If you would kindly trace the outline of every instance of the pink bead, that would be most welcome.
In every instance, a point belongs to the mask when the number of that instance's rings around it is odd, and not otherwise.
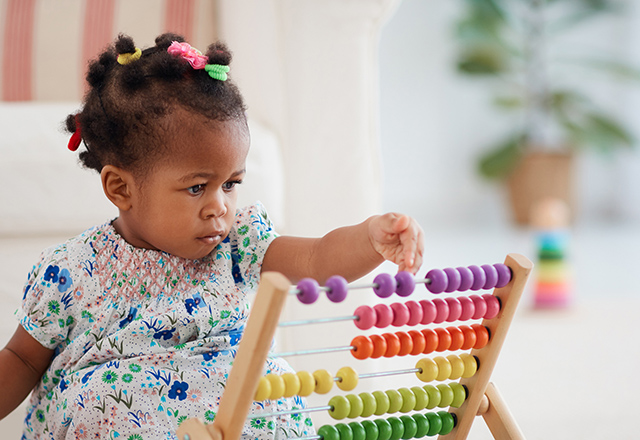
[[[376,312],[370,306],[362,305],[355,310],[354,315],[358,317],[355,321],[355,326],[362,330],[367,330],[371,328],[375,325],[376,321]]]
[[[376,321],[375,326],[378,328],[384,328],[390,325],[393,319],[393,313],[392,309],[388,306],[384,304],[378,304],[374,306],[374,308],[376,315]]]
[[[461,314],[459,318],[460,321],[466,321],[472,319],[475,313],[475,305],[472,299],[467,296],[462,296],[457,298],[460,303],[462,308]]]
[[[442,293],[448,285],[448,281],[446,273],[442,270],[438,269],[432,269],[426,274],[426,278],[430,280],[425,284],[427,288],[430,292],[435,294]]]
[[[510,268],[504,264],[500,263],[492,265],[496,268],[498,275],[498,281],[495,287],[500,288],[505,286],[511,281],[512,275]]]
[[[447,303],[444,299],[440,298],[436,298],[432,300],[432,301],[436,307],[436,315],[432,323],[438,324],[444,322],[448,318],[449,314],[449,307]]]
[[[470,289],[475,291],[482,289],[486,282],[486,275],[484,271],[477,265],[473,265],[468,267],[472,273],[474,278],[472,285]]]
[[[333,302],[342,302],[346,298],[348,290],[348,284],[346,279],[338,275],[336,275],[331,277],[326,281],[325,286],[330,289],[325,293],[328,299]]]
[[[462,311],[462,307],[460,301],[456,298],[448,297],[444,299],[447,303],[449,308],[449,313],[446,319],[447,322],[453,322],[459,319]]]
[[[486,281],[483,287],[486,291],[488,289],[492,289],[497,286],[498,280],[498,273],[495,267],[488,264],[486,264],[481,266],[481,267],[485,273],[486,277]]]
[[[382,298],[386,298],[390,296],[395,292],[396,288],[396,282],[395,278],[391,275],[387,273],[381,273],[374,278],[374,283],[378,287],[374,287],[374,291],[377,296]]]
[[[421,323],[424,314],[422,306],[418,302],[412,301],[406,301],[405,305],[409,311],[409,320],[406,324],[410,326],[415,326]]]
[[[458,288],[459,291],[465,291],[470,289],[473,283],[474,279],[473,274],[469,268],[465,267],[458,267],[455,269],[459,272],[461,279],[460,285]]]
[[[472,319],[479,319],[484,318],[487,311],[487,305],[485,299],[478,295],[470,295],[468,298],[472,300],[474,304],[475,310],[474,315],[473,313]]]
[[[400,296],[404,297],[408,296],[412,294],[415,288],[415,277],[410,272],[404,271],[396,273],[395,278],[397,286],[396,289],[396,293]]]
[[[456,269],[452,268],[445,268],[444,271],[447,276],[447,286],[444,291],[448,293],[456,291],[459,287],[461,283],[461,275]]]
[[[432,301],[428,300],[420,300],[419,303],[421,307],[423,312],[423,317],[419,324],[425,325],[433,323],[435,319],[437,314],[437,310],[436,306]]]
[[[391,303],[390,307],[393,313],[392,325],[397,327],[401,326],[406,325],[410,318],[410,313],[408,308],[404,304],[400,303]]]
[[[500,302],[498,298],[493,295],[489,294],[485,294],[481,296],[484,299],[487,306],[487,310],[484,316],[484,319],[491,319],[495,318],[498,314],[500,310]]]

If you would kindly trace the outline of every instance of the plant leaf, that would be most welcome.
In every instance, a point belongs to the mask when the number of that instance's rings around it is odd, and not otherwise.
[[[512,136],[492,150],[480,157],[479,164],[479,171],[481,175],[489,179],[499,179],[507,177],[513,170],[517,164],[521,161],[523,154],[521,147],[522,135]]]

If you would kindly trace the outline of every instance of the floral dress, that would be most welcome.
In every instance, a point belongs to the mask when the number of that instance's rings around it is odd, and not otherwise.
[[[118,235],[110,222],[88,230],[64,243],[45,250],[29,276],[25,289],[22,308],[18,312],[22,326],[45,347],[55,350],[52,362],[31,396],[24,425],[23,439],[110,439],[143,440],[176,439],[175,431],[186,418],[198,417],[207,422],[213,421],[247,318],[250,306],[247,294],[256,290],[264,253],[276,235],[262,204],[239,210],[229,236],[208,256],[200,260],[188,260],[159,251],[135,248]],[[244,426],[243,439],[294,438],[314,434],[310,419],[303,412],[294,415],[252,419]],[[283,399],[252,404],[251,413],[302,408],[304,404],[299,398]],[[282,373],[291,369],[283,360],[269,359],[264,372]]]

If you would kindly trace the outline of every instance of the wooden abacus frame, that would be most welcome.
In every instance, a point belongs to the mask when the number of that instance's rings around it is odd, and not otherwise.
[[[285,300],[289,295],[290,281],[280,273],[269,272],[262,275],[252,310],[222,397],[214,423],[206,426],[199,419],[189,419],[182,423],[177,432],[179,440],[239,440],[263,369]],[[473,349],[470,354],[478,358],[481,367],[473,377],[460,379],[460,383],[468,388],[469,394],[462,406],[455,411],[457,422],[450,434],[440,435],[438,439],[466,439],[476,415],[482,415],[494,438],[516,440],[525,438],[496,387],[489,381],[533,265],[526,257],[516,254],[508,254],[504,263],[512,272],[512,279],[506,286],[494,289],[494,295],[500,300],[501,306],[497,317],[482,322],[489,330],[491,337],[489,343],[481,349]]]

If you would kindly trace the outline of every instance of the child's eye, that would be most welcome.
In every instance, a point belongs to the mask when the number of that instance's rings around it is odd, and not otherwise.
[[[237,181],[233,181],[225,182],[223,185],[223,189],[228,192],[234,189],[235,186],[240,184],[243,182],[240,180],[235,180]]]
[[[203,184],[199,184],[188,188],[187,191],[193,195],[197,195],[204,191],[205,185]]]

